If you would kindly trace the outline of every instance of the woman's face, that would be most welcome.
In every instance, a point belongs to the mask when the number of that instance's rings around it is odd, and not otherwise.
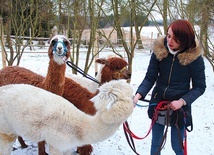
[[[180,43],[179,42],[174,35],[172,29],[170,28],[169,27],[167,35],[167,39],[168,45],[170,49],[175,51],[179,49]]]

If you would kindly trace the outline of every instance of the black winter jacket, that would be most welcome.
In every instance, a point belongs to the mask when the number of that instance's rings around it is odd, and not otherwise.
[[[203,51],[197,40],[196,43],[196,47],[187,51],[180,52],[176,55],[172,55],[168,50],[166,43],[166,39],[165,36],[158,38],[154,43],[153,51],[147,71],[146,75],[144,79],[140,85],[136,93],[140,93],[144,98],[153,86],[155,84],[154,88],[152,92],[151,101],[159,102],[160,101],[170,101],[177,100],[181,98],[186,101],[186,106],[182,107],[189,115],[191,118],[191,104],[200,96],[204,93],[206,87],[205,78],[205,68],[203,59],[202,55]],[[153,118],[154,106],[149,106],[148,111],[149,118]],[[191,122],[187,121],[187,126],[189,126]]]

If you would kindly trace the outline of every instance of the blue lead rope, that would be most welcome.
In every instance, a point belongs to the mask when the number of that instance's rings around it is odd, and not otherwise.
[[[74,64],[74,63],[70,61],[66,61],[66,64],[70,67],[75,70],[79,73],[81,74],[85,77],[95,82],[100,85],[101,84],[98,80],[86,73],[80,68]]]
[[[143,105],[139,104],[136,103],[135,105],[139,107],[146,107],[153,106],[157,106],[157,103],[152,103],[147,105]]]
[[[135,105],[139,107],[143,107],[156,106],[158,105],[158,103],[154,101],[145,99],[140,99],[140,101],[145,102],[151,103],[147,105],[143,105],[136,103]]]

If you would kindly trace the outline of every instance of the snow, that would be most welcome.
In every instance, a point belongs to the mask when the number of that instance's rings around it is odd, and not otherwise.
[[[213,137],[214,127],[214,120],[212,117],[214,105],[214,94],[214,79],[212,67],[206,59],[204,59],[206,68],[206,78],[207,88],[204,94],[200,98],[196,100],[192,106],[193,119],[194,127],[193,131],[187,134],[187,147],[189,155],[214,155],[214,147],[212,146],[214,143]],[[107,155],[111,154],[118,155],[133,155],[135,154],[131,149],[128,144],[124,134],[123,128],[124,127],[120,126],[116,133],[111,137],[102,142],[97,143],[93,145],[93,155]],[[144,77],[149,61],[151,54],[149,50],[145,49],[146,50],[136,50],[135,56],[133,60],[133,71],[131,80],[131,84],[134,90],[134,93]],[[129,117],[128,122],[132,131],[138,136],[141,137],[145,136],[149,129],[151,121],[147,116],[147,107],[135,107],[133,114]],[[47,53],[24,53],[20,66],[27,68],[39,74],[44,75],[46,74],[49,60]],[[37,155],[37,144],[30,142],[26,140],[29,145],[29,147],[25,149],[21,149],[19,143],[17,142],[13,145],[17,149],[12,152],[11,155]],[[149,136],[142,140],[135,140],[135,144],[137,152],[142,155],[149,155],[150,149],[151,133]],[[166,155],[174,154],[171,148],[170,141],[170,129],[167,135],[167,141],[165,146],[162,151],[162,154],[168,154]],[[81,52],[81,63],[80,67],[84,67],[84,60],[85,52]],[[100,53],[100,57],[104,57],[112,53],[108,50]],[[90,75],[94,76],[94,63],[89,72]],[[66,74],[71,74],[71,69],[67,65]],[[148,103],[139,101],[139,104],[148,105]],[[73,153],[71,154],[75,155],[75,148],[71,148]],[[149,97],[150,93],[146,96]],[[0,66],[2,66],[1,61]]]

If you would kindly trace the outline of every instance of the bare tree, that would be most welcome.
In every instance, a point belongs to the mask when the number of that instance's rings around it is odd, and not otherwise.
[[[150,5],[145,5],[146,2],[145,2],[134,0],[127,1],[127,3],[122,3],[121,1],[115,0],[111,0],[111,6],[113,10],[114,19],[114,23],[112,23],[112,25],[117,32],[119,38],[123,48],[124,48],[128,61],[129,66],[128,67],[129,70],[132,71],[132,62],[134,54],[134,53],[137,43],[139,43],[140,37],[140,33],[144,25],[144,23],[148,18],[149,14],[150,14],[153,7],[156,2],[157,1],[153,1],[153,3],[149,6]],[[130,31],[130,40],[127,41],[122,26],[123,20],[124,15],[122,11],[123,9],[121,8],[127,8],[127,12],[131,12],[129,17],[131,22]],[[137,10],[146,10],[147,12],[145,20],[142,24],[143,25],[139,25],[137,21]],[[122,56],[118,52],[116,53],[122,57]],[[115,49],[112,50],[115,51]]]
[[[156,5],[160,14],[161,14],[164,22],[164,29],[166,34],[167,22],[170,21],[177,19],[186,19],[190,21],[194,28],[197,36],[199,40],[203,45],[204,50],[205,52],[204,54],[205,56],[212,66],[214,71],[214,64],[213,60],[214,60],[212,57],[214,49],[213,42],[211,41],[211,37],[213,34],[212,32],[214,20],[213,18],[214,12],[214,1],[212,0],[186,0],[188,1],[172,0],[168,1],[166,0],[162,0]]]
[[[6,10],[8,15],[6,20],[5,21],[4,26],[6,37],[6,43],[9,50],[9,53],[5,52],[6,58],[8,65],[12,65],[16,60],[16,65],[19,65],[22,55],[26,47],[30,45],[31,43],[32,38],[27,38],[30,39],[26,42],[24,42],[24,38],[23,37],[29,30],[30,27],[32,29],[31,34],[33,38],[37,32],[36,26],[37,26],[38,21],[39,17],[39,13],[38,8],[39,8],[39,4],[38,0],[29,0],[31,1],[25,0],[17,0],[13,1],[12,0],[4,2],[4,8],[10,8]],[[12,33],[14,34],[14,38],[12,40],[11,36],[11,32]]]
[[[84,0],[75,0],[72,5],[72,12],[73,16],[72,25],[73,23],[72,38],[73,39],[72,41],[73,51],[71,57],[71,59],[78,67],[79,61],[80,47],[82,43],[82,35],[85,28],[87,28],[88,22],[87,17],[87,5]],[[76,74],[78,72],[75,70],[71,71]]]
[[[180,8],[184,17],[190,21],[194,26],[196,34],[199,40],[202,44],[205,52],[204,51],[204,56],[205,56],[212,66],[214,72],[214,59],[212,58],[212,54],[214,50],[214,45],[211,38],[212,38],[213,33],[212,31],[213,27],[213,23],[214,19],[213,20],[214,10],[214,1],[212,0],[191,0],[187,3],[183,3]]]
[[[95,58],[98,53],[98,51],[96,52],[94,52],[97,45],[96,44],[97,41],[98,23],[101,16],[102,7],[104,3],[104,0],[88,0],[89,19],[90,35],[88,46],[88,50],[87,52],[85,65],[84,70],[87,73],[91,65]]]
[[[200,40],[203,44],[204,49],[205,53],[204,54],[205,56],[212,66],[214,72],[214,58],[212,57],[214,49],[213,46],[213,44],[210,38],[209,33],[210,30],[212,30],[208,28],[210,27],[211,29],[211,17],[213,17],[213,13],[211,12],[214,6],[214,2],[210,0],[206,0],[202,2],[200,6],[201,10],[201,15],[200,24],[200,32],[199,36]]]

